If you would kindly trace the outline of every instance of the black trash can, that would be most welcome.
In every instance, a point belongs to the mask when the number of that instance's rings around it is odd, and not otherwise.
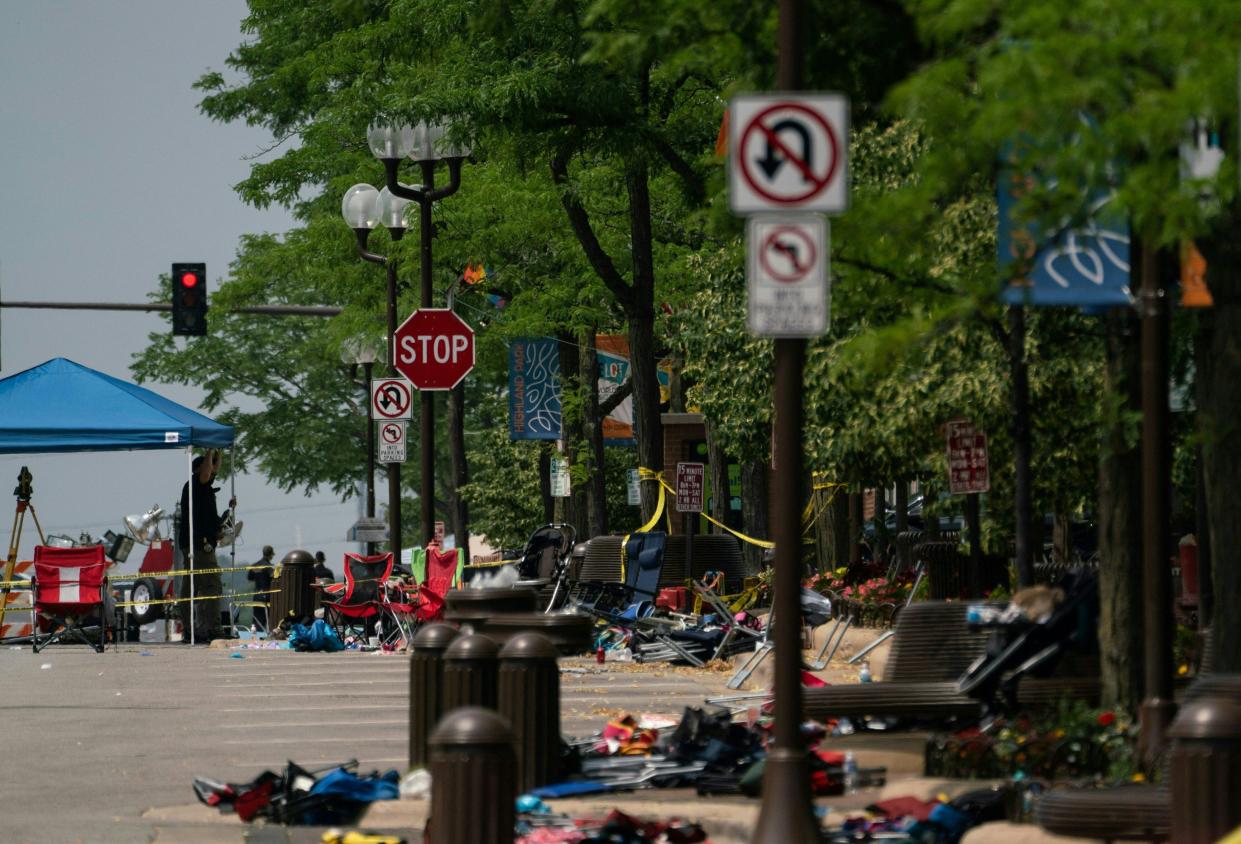
[[[280,589],[272,597],[269,624],[273,630],[283,621],[304,622],[311,619],[317,604],[313,572],[315,560],[310,552],[303,550],[293,550],[283,558],[278,577],[272,584]]]

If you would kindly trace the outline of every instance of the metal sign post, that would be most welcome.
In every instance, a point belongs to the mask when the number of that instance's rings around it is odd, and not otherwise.
[[[969,533],[970,559],[968,583],[970,596],[974,598],[982,597],[982,562],[980,508],[979,494],[989,491],[989,463],[986,433],[976,429],[972,422],[962,419],[955,419],[946,423],[947,449],[947,460],[949,472],[949,489],[952,494],[964,494],[966,498],[965,514]]]
[[[802,716],[800,602],[801,558],[800,524],[803,470],[802,389],[806,333],[779,335],[775,340],[774,450],[770,523],[776,548],[773,607],[775,660],[775,734],[767,755],[760,813],[751,841],[757,844],[811,844],[820,838],[812,804],[808,753],[800,734]],[[799,38],[806,32],[797,0],[779,0],[777,83],[782,92],[765,98],[737,98],[730,110],[730,204],[735,213],[748,214],[770,211],[844,211],[848,202],[847,153],[848,149],[847,100],[837,95],[790,95],[801,87],[802,53]],[[794,276],[793,284],[802,284],[808,243],[791,231],[765,239],[768,249],[756,257],[769,276]]]

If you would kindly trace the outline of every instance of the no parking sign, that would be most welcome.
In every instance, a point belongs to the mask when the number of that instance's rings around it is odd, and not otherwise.
[[[747,223],[747,319],[749,330],[758,337],[812,337],[826,333],[830,320],[827,222],[821,215],[798,215],[772,217],[753,217]]]

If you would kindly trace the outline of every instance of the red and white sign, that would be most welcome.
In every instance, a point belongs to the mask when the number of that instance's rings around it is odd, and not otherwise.
[[[379,429],[379,439],[378,460],[382,463],[403,463],[406,459],[406,423],[402,421],[380,422]]]
[[[371,383],[371,418],[379,421],[406,420],[411,419],[413,386],[409,381],[402,378],[387,378],[383,379],[373,379]]]
[[[735,97],[730,104],[729,127],[729,154],[730,208],[740,215],[780,210],[840,213],[848,206],[848,98],[838,94],[774,94]]]
[[[416,311],[397,329],[395,337],[395,368],[420,390],[450,390],[460,383],[473,368],[475,363],[475,341],[473,329],[451,310],[422,308]]]
[[[990,488],[987,440],[985,433],[976,429],[971,421],[957,419],[946,423],[949,489],[952,494],[967,494],[988,492]]]
[[[830,323],[830,304],[828,264],[828,226],[823,216],[816,214],[786,214],[752,216],[747,223],[747,323],[751,333],[763,337],[815,337],[826,332]]]
[[[676,508],[679,512],[686,513],[694,512],[698,513],[703,512],[705,471],[705,465],[701,463],[683,462],[678,462],[676,470]]]

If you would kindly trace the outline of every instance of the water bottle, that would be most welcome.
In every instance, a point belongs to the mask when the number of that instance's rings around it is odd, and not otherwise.
[[[858,791],[859,781],[857,763],[854,755],[852,751],[846,751],[843,767],[844,775],[844,791],[848,794],[856,794]]]
[[[871,683],[873,678],[871,672],[868,662],[864,661],[862,664],[859,674],[859,682],[864,683]]]

